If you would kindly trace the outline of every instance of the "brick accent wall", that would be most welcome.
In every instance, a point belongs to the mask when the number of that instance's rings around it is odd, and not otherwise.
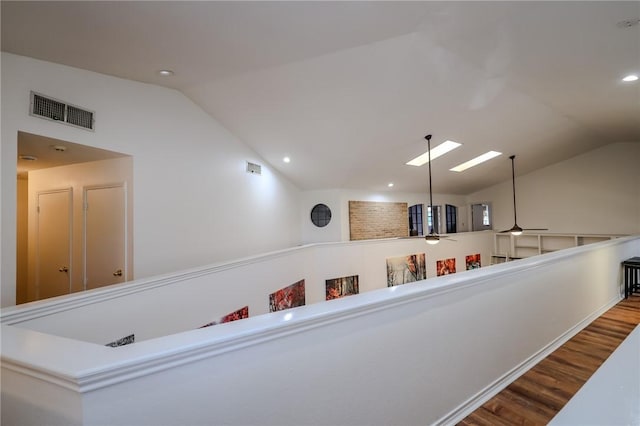
[[[398,237],[406,237],[409,233],[408,229],[409,225],[408,220],[408,203],[382,202],[354,201],[349,201],[349,216],[350,240],[357,240]]]

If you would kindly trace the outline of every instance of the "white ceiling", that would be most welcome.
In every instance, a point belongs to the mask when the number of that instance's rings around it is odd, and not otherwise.
[[[96,161],[128,156],[124,154],[52,138],[20,131],[18,134],[18,148],[17,171],[19,177],[26,177],[26,173],[30,171],[66,165]],[[23,158],[24,156],[36,158],[36,161]]]
[[[640,83],[622,83],[623,75],[640,72],[640,25],[625,27],[617,23],[640,18],[640,1],[498,2],[270,2],[91,2],[2,2],[2,50],[116,76],[178,89],[208,112],[301,189],[353,188],[380,191],[427,192],[427,167],[408,167],[404,163],[426,150],[425,134],[433,134],[432,147],[449,138],[463,144],[461,148],[433,161],[433,192],[465,194],[511,178],[509,155],[516,154],[516,172],[520,175],[613,142],[640,142]],[[452,167],[489,150],[504,152],[500,157],[462,173],[449,172]],[[160,69],[172,69],[176,75],[162,78],[155,73]],[[293,160],[287,165],[281,161],[286,154]]]

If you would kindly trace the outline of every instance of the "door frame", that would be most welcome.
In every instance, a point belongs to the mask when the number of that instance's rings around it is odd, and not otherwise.
[[[65,187],[67,188],[54,189],[38,191],[36,194],[36,229],[34,276],[35,300],[40,300],[40,261],[41,263],[40,254],[40,196],[42,195],[58,193],[68,193],[69,197],[69,210],[68,208],[69,216],[68,220],[69,226],[69,238],[68,269],[69,267],[68,276],[69,289],[68,294],[71,294],[72,290],[73,264],[73,187]]]
[[[479,231],[484,230],[493,230],[493,207],[491,202],[474,202],[469,204],[469,218],[471,226],[471,231],[475,231],[474,227],[475,228],[473,212],[473,206],[478,205],[487,205],[489,209],[489,220],[490,224],[489,226],[479,230]]]
[[[107,184],[100,184],[83,186],[83,191],[82,210],[83,214],[82,233],[82,274],[83,290],[87,291],[87,215],[88,207],[87,209],[88,199],[87,192],[93,190],[115,188],[123,188],[123,214],[124,220],[123,225],[123,237],[124,247],[123,251],[124,259],[124,272],[125,281],[129,280],[129,236],[128,198],[127,181],[120,182]]]

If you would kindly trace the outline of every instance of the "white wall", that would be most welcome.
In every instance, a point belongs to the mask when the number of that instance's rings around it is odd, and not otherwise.
[[[350,241],[349,214],[349,201],[405,202],[410,206],[417,204],[429,205],[429,193],[422,194],[418,193],[402,193],[391,190],[383,192],[374,192],[361,190],[341,189],[319,191],[303,191],[301,206],[302,234],[304,243],[332,241]],[[433,194],[433,204],[443,206],[449,204],[458,206],[458,232],[465,232],[470,229],[468,221],[468,207],[465,196],[440,194]],[[317,228],[310,222],[310,212],[314,205],[320,203],[328,205],[332,211],[332,219],[330,224],[323,228]]]
[[[330,242],[345,241],[342,235],[343,209],[345,208],[342,202],[340,190],[318,190],[316,191],[304,191],[301,195],[300,221],[302,233],[302,243],[306,244],[314,242]],[[331,220],[327,226],[323,227],[316,227],[311,221],[310,215],[312,208],[317,204],[325,204],[330,208],[332,215]],[[348,220],[348,210],[347,212],[347,222]]]
[[[524,228],[548,228],[550,232],[565,233],[614,234],[640,234],[640,142],[612,144],[516,178],[518,225]],[[467,197],[468,204],[490,200],[493,204],[494,230],[510,229],[513,224],[513,204],[511,179],[500,184],[472,194]]]
[[[2,277],[1,302],[3,307],[15,304],[16,246],[16,179],[17,133],[23,131],[128,154],[133,157],[135,190],[133,203],[134,215],[134,270],[137,278],[298,245],[301,238],[300,228],[292,225],[299,222],[299,190],[275,172],[255,153],[179,92],[2,52],[2,105],[1,183],[2,197]],[[95,133],[29,116],[29,90],[44,94],[96,112]],[[262,164],[262,177],[245,173],[246,160]]]
[[[28,181],[26,176],[23,178],[19,178],[17,184],[17,269],[16,292],[17,303],[23,303],[27,301],[28,253]]]

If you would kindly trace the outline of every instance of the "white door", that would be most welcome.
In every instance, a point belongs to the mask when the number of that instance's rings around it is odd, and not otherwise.
[[[35,283],[36,291],[36,300],[69,294],[71,289],[72,205],[72,188],[60,190],[38,192],[37,198],[36,265]]]
[[[84,279],[85,289],[91,289],[108,285],[124,282],[127,276],[126,217],[126,189],[123,183],[118,185],[93,187],[85,188],[84,193],[85,200],[84,207],[85,220],[84,237],[85,252],[84,261]]]

